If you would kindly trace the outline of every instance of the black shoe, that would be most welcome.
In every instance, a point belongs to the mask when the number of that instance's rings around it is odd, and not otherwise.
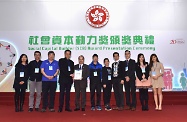
[[[132,106],[131,111],[136,111],[136,109],[137,108],[133,107]]]
[[[85,111],[85,108],[82,108],[82,111]]]
[[[17,108],[15,108],[15,112],[19,112],[19,109]]]
[[[29,110],[27,111],[32,112],[33,110],[33,108],[29,108]]]
[[[79,108],[75,108],[74,111],[79,111],[81,109]]]
[[[46,109],[42,109],[41,112],[46,112]]]
[[[58,111],[59,113],[62,112],[62,108],[59,108]]]
[[[55,109],[49,109],[50,112],[55,112]]]
[[[149,111],[149,108],[147,107],[145,107],[145,111]]]
[[[20,107],[20,112],[21,112],[25,111],[23,110],[23,106]]]
[[[73,111],[69,108],[67,109],[64,110],[70,112],[71,112]]]
[[[40,109],[39,108],[35,108],[35,111],[40,111]]]

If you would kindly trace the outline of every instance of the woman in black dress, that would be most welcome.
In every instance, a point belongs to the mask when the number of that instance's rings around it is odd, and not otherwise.
[[[25,93],[27,88],[28,76],[29,78],[28,71],[28,58],[26,54],[22,54],[19,59],[17,64],[15,66],[15,77],[13,87],[15,90],[14,100],[15,102],[15,112],[23,111],[23,106],[25,97]]]

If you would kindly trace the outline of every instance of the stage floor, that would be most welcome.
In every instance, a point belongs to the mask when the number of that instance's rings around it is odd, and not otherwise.
[[[136,111],[126,111],[128,110],[120,111],[114,111],[116,110],[108,111],[104,111],[106,110],[100,111],[91,111],[89,106],[86,107],[86,111],[84,112],[80,111],[76,112],[67,112],[63,111],[62,113],[58,113],[56,108],[56,112],[52,113],[47,111],[46,113],[36,112],[27,112],[28,108],[25,106],[24,110],[26,111],[22,112],[18,112],[18,113],[14,112],[14,106],[12,105],[0,105],[0,116],[1,122],[187,122],[187,105],[163,105],[163,110],[161,111],[156,111],[154,110],[154,106],[150,106],[150,110],[148,111],[142,112],[140,106],[138,106]],[[74,106],[70,108],[74,109]]]

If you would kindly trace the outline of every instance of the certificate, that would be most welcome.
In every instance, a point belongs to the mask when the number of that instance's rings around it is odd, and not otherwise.
[[[82,70],[75,70],[74,75],[74,80],[82,80]]]

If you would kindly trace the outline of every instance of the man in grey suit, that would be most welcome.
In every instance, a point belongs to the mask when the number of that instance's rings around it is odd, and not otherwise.
[[[88,65],[84,64],[84,56],[82,55],[81,54],[78,58],[78,60],[79,64],[75,65],[74,69],[77,70],[82,70],[82,79],[80,80],[74,80],[75,94],[76,94],[75,103],[76,109],[75,107],[74,111],[78,111],[80,110],[80,106],[82,109],[82,111],[85,111],[86,97],[86,91],[87,83],[87,79],[89,76],[89,69]],[[80,105],[80,93],[81,95],[81,106]]]

